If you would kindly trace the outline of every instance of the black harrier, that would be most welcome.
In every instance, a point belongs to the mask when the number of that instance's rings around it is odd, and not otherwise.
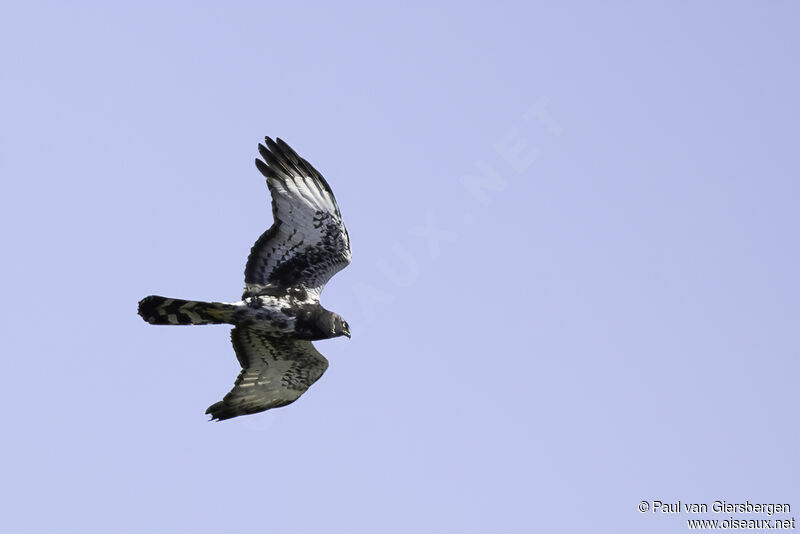
[[[349,237],[331,188],[319,172],[279,138],[276,142],[266,137],[266,146],[259,144],[259,151],[264,161],[256,159],[256,166],[265,177],[271,194],[274,224],[254,243],[245,268],[245,288],[241,301],[231,303],[190,301],[150,295],[139,302],[138,314],[150,324],[173,325],[232,324],[231,338],[236,355],[242,367],[234,387],[222,400],[210,406],[206,412],[218,421],[290,404],[306,391],[326,370],[329,362],[314,347],[310,341],[350,335],[349,325],[338,315],[323,308],[319,302],[321,292],[330,278],[351,262]]]

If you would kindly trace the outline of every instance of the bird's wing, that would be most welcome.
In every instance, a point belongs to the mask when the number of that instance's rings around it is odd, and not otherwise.
[[[264,161],[256,159],[256,166],[265,177],[272,196],[274,223],[256,242],[252,248],[245,270],[245,291],[243,297],[279,292],[291,287],[305,289],[311,298],[318,300],[323,287],[331,277],[350,263],[351,255],[349,238],[333,193],[329,185],[318,171],[279,138],[275,143],[267,136],[266,146],[259,144],[259,151]]]
[[[270,336],[251,328],[238,326],[232,329],[231,338],[236,355],[242,367],[234,387],[222,400],[209,407],[205,413],[212,415],[212,420],[223,420],[242,415],[255,413],[289,404],[301,396],[314,382],[320,378],[328,366],[328,360],[313,347],[310,341]]]

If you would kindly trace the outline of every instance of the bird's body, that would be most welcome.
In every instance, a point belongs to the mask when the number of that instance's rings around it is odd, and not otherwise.
[[[250,328],[267,335],[293,337],[298,339],[313,340],[327,339],[335,336],[327,324],[335,322],[338,315],[323,308],[317,301],[308,298],[301,300],[291,296],[278,296],[265,295],[250,297],[233,303],[192,301],[156,296],[148,296],[139,303],[140,314],[149,324],[172,325],[228,324]]]
[[[234,324],[230,337],[242,368],[233,390],[206,411],[217,421],[293,403],[326,370],[328,363],[309,341],[350,335],[349,326],[339,315],[323,308],[318,301],[327,280],[349,263],[351,258],[349,238],[332,191],[322,176],[283,141],[266,138],[266,146],[258,145],[264,161],[256,160],[256,166],[266,178],[272,197],[274,223],[256,242],[248,259],[245,271],[245,289],[241,300],[234,302],[202,302],[156,296],[145,297],[139,304],[139,314],[150,324],[169,325]]]

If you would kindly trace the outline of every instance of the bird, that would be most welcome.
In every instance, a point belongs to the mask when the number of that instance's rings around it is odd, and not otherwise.
[[[212,421],[221,421],[288,405],[298,399],[328,368],[328,360],[313,346],[312,341],[351,335],[349,325],[341,316],[322,307],[319,299],[327,282],[351,262],[350,240],[332,189],[320,173],[280,138],[265,137],[264,144],[258,143],[260,157],[255,160],[256,167],[265,178],[272,200],[273,224],[257,239],[250,252],[245,267],[245,285],[241,300],[234,302],[206,302],[150,295],[138,302],[138,313],[147,323],[155,325],[189,325],[232,324],[231,342],[241,368],[232,390],[206,410]]]

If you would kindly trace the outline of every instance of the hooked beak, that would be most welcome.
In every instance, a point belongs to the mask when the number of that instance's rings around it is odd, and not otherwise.
[[[351,338],[351,334],[349,328],[345,328],[344,331],[344,335],[349,339]]]

